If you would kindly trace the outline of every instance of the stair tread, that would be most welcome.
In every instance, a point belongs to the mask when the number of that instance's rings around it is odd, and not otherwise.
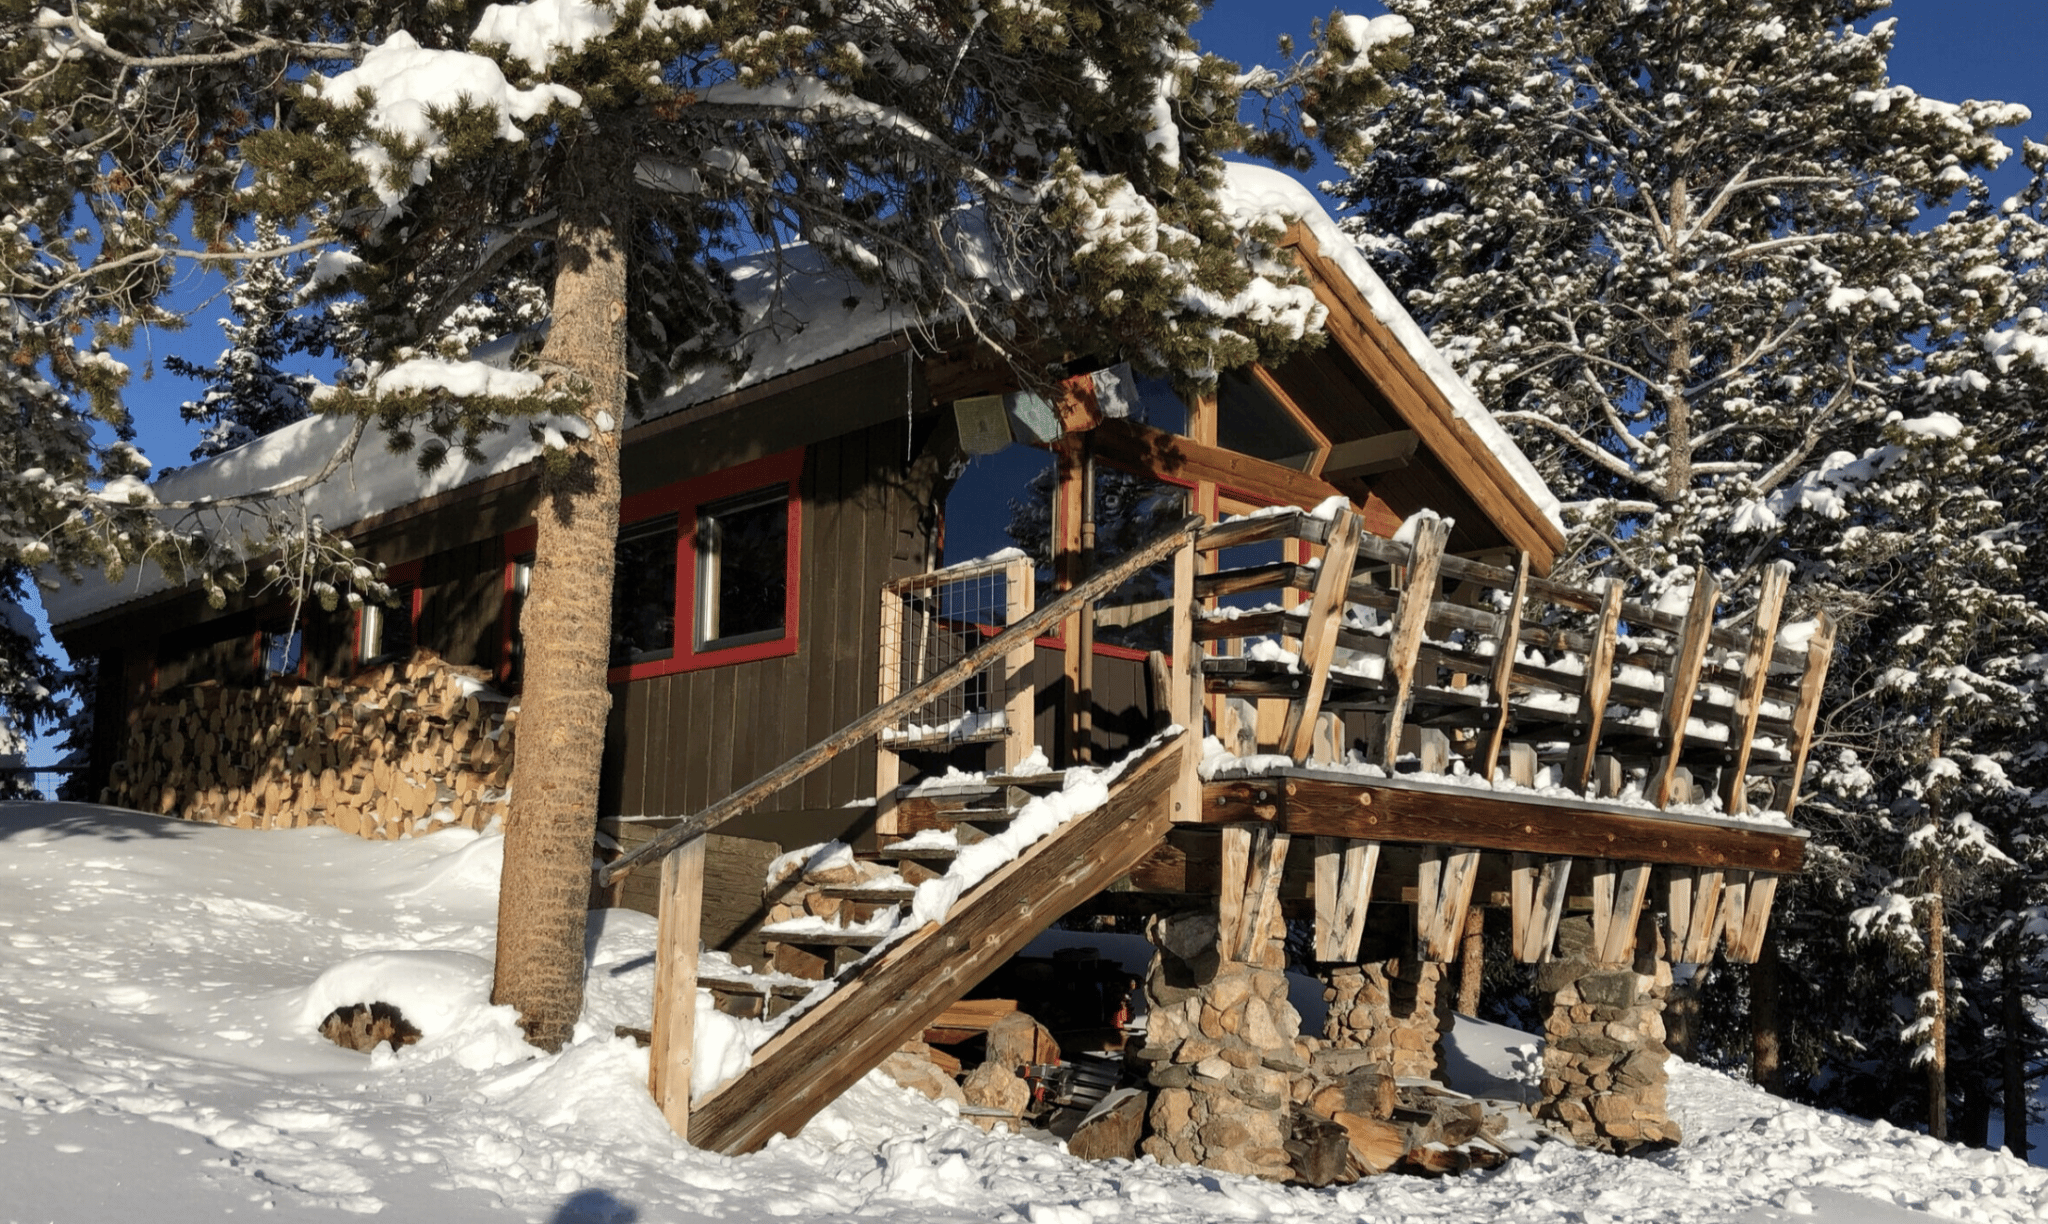
[[[797,925],[773,924],[760,928],[760,934],[765,938],[776,942],[812,946],[836,946],[871,947],[888,937],[888,929],[848,928],[825,925],[814,925],[798,920]]]
[[[885,847],[875,853],[876,859],[883,861],[907,860],[914,861],[950,861],[958,856],[959,846],[924,845],[900,849],[896,847]]]
[[[726,993],[759,996],[772,995],[779,998],[794,999],[805,997],[818,983],[807,981],[787,981],[744,974],[728,975],[700,971],[697,978],[699,986]]]
[[[988,774],[984,779],[989,787],[1016,787],[1035,790],[1058,789],[1064,786],[1065,770],[1052,770],[1044,773],[1016,774]]]

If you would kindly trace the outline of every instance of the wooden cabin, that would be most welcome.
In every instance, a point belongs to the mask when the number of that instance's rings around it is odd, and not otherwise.
[[[688,1100],[688,1007],[667,1007],[655,1026],[657,1093],[678,1128],[724,1150],[746,1150],[801,1122],[1054,920],[1078,910],[1141,919],[1209,906],[1223,963],[1272,974],[1285,914],[1314,922],[1316,960],[1361,969],[1331,990],[1433,992],[1479,905],[1511,910],[1518,958],[1580,969],[1550,991],[1629,966],[1757,955],[1777,877],[1800,869],[1804,834],[1749,809],[1793,810],[1828,650],[1828,629],[1780,635],[1783,574],[1741,593],[1702,583],[1684,608],[1656,608],[1549,578],[1563,540],[1555,502],[1531,467],[1306,193],[1278,174],[1238,167],[1238,193],[1297,217],[1287,241],[1328,321],[1328,344],[1277,368],[1230,371],[1204,396],[1083,360],[1056,397],[1030,395],[970,343],[938,353],[820,270],[765,291],[746,375],[677,388],[627,431],[600,850],[617,861],[594,900],[664,911],[663,996],[690,997],[698,943],[780,977],[721,986],[772,1011],[792,969],[839,986],[758,1056],[741,1084]],[[94,776],[119,803],[250,826],[331,822],[372,837],[485,821],[501,807],[520,677],[520,607],[535,504],[536,447],[508,435],[476,465],[454,459],[423,494],[400,460],[360,455],[307,501],[388,571],[396,606],[325,613],[242,592],[220,609],[155,575],[52,595],[54,630],[71,654],[101,661]],[[891,943],[871,922],[1079,767],[1111,767],[1109,798],[964,891],[945,922]],[[1554,1121],[1582,1139],[1624,1148],[1671,1138],[1659,1086],[1611,1083],[1606,1061],[1579,1082],[1545,1083]],[[272,481],[330,456],[340,426],[313,420],[161,481],[163,497]],[[837,840],[859,856],[859,881],[762,888],[766,865],[782,851]],[[1272,1157],[1227,1156],[1154,1117],[1157,1155],[1278,1177]],[[794,887],[865,928],[844,934],[787,928]],[[1643,985],[1599,1023],[1638,1023],[1658,987]],[[1162,1062],[1155,1103],[1190,1091]]]

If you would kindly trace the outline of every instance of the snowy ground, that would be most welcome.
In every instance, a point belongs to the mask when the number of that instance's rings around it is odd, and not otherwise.
[[[454,829],[417,842],[366,843],[332,831],[247,832],[75,805],[0,805],[0,1221],[196,1221],[264,1211],[270,1219],[336,1220],[340,1211],[439,1221],[887,1220],[1190,1223],[1200,1220],[1563,1222],[1816,1220],[1858,1224],[1939,1217],[2004,1222],[2048,1219],[2048,1171],[1776,1100],[1710,1072],[1676,1066],[1671,1094],[1690,1141],[1678,1152],[1626,1161],[1547,1144],[1493,1173],[1436,1181],[1388,1177],[1337,1191],[1296,1190],[1146,1163],[1087,1164],[1036,1138],[984,1135],[923,1100],[870,1079],[796,1137],[749,1158],[720,1158],[675,1143],[644,1092],[645,1054],[609,1035],[617,1022],[646,1022],[652,921],[614,911],[591,938],[591,1007],[581,1039],[558,1057],[529,1059],[502,1011],[485,1005],[499,840]],[[326,1009],[367,989],[413,1012],[429,1037],[398,1055],[363,1056],[328,1046],[310,1030]],[[1474,1076],[1505,1076],[1504,1050],[1521,1036],[1466,1023],[1455,1066]]]

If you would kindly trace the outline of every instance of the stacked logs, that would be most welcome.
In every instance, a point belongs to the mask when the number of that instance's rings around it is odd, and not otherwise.
[[[254,829],[328,825],[365,838],[385,840],[420,834],[450,823],[478,829],[505,812],[517,711],[483,683],[483,671],[448,664],[423,650],[406,663],[378,666],[347,680],[335,676],[317,683],[275,676],[259,687],[227,687],[211,680],[171,691],[130,713],[126,747],[103,801],[197,821]]]

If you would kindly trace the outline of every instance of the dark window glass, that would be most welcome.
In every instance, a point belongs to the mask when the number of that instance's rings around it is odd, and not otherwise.
[[[1218,400],[1217,440],[1220,447],[1277,463],[1298,470],[1308,470],[1319,444],[1273,394],[1246,370],[1233,370],[1220,375],[1217,392]]]
[[[1141,376],[1136,379],[1138,390],[1138,402],[1133,415],[1141,423],[1166,432],[1182,435],[1187,433],[1188,407],[1167,379]]]
[[[508,682],[517,683],[522,679],[524,647],[522,620],[523,608],[530,585],[534,553],[524,553],[513,560],[513,582],[509,597],[512,601],[511,618],[511,634],[507,675]]]
[[[268,631],[263,634],[264,666],[267,673],[274,675],[297,674],[303,653],[303,632],[295,629],[290,631]]]
[[[1158,533],[1185,517],[1188,504],[1186,488],[1100,465],[1095,479],[1096,567],[1104,568],[1153,539]],[[1145,650],[1170,648],[1172,627],[1171,608],[1172,563],[1169,558],[1136,575],[1103,599],[1097,609],[1096,642]]]
[[[414,643],[414,629],[412,617],[416,584],[407,583],[391,587],[391,604],[382,604],[366,601],[362,609],[360,635],[358,643],[358,659],[364,663],[394,657],[410,657]]]
[[[785,487],[702,507],[699,512],[698,647],[719,648],[780,639],[785,631],[789,549],[787,491]]]
[[[677,521],[673,515],[622,528],[616,545],[610,663],[614,667],[672,657],[675,649]]]

